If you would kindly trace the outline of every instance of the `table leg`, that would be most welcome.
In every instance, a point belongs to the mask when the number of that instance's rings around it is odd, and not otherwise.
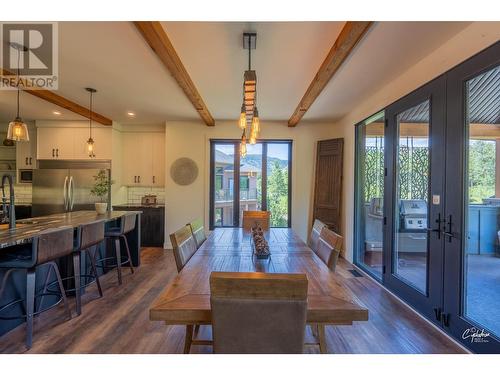
[[[323,324],[319,324],[318,326],[317,324],[318,330],[319,341],[320,353],[322,354],[326,354],[327,352],[327,348],[325,332],[325,327]]]
[[[184,350],[184,354],[189,354],[191,346],[193,334],[193,325],[186,325],[185,343]]]

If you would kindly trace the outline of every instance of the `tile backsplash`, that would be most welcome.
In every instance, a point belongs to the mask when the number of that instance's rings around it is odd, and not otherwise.
[[[15,203],[20,205],[24,204],[29,205],[32,203],[32,185],[30,184],[14,184],[14,189]],[[6,192],[7,194],[8,189],[6,187]]]
[[[127,204],[141,204],[141,198],[146,195],[156,195],[158,204],[165,204],[165,192],[164,188],[148,187],[128,187],[127,196]]]

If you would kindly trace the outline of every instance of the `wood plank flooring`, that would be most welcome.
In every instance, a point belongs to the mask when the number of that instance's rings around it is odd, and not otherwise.
[[[118,285],[116,272],[112,271],[102,278],[104,297],[99,299],[95,286],[91,286],[83,298],[82,315],[66,322],[62,305],[50,310],[35,319],[33,348],[27,351],[24,345],[25,329],[24,324],[0,338],[0,353],[182,353],[184,342],[184,326],[167,326],[160,322],[150,322],[149,317],[149,306],[177,273],[172,251],[158,248],[142,248],[141,265],[133,275],[125,268],[122,287]],[[356,322],[351,326],[328,326],[326,330],[328,348],[330,353],[463,353],[462,349],[401,303],[368,277],[355,278],[348,270],[352,268],[348,262],[340,260],[337,272],[338,281],[350,289],[369,308],[369,322]],[[191,353],[211,353],[211,346],[193,346]],[[200,328],[200,338],[209,338],[211,333],[207,325]],[[318,353],[318,348],[307,346],[305,352]]]

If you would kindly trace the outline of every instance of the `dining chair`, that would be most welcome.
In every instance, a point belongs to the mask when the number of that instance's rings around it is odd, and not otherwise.
[[[321,231],[326,225],[321,221],[315,218],[313,226],[311,230],[310,237],[308,242],[308,246],[315,252],[316,252],[321,232]]]
[[[188,261],[194,255],[198,248],[192,233],[192,226],[188,225],[169,235],[172,244],[177,270],[179,273]],[[197,340],[195,337],[199,330],[199,325],[186,325],[185,330],[185,340],[184,353],[189,354],[192,345],[212,345],[212,340]]]
[[[342,247],[343,237],[324,226],[321,230],[317,245],[315,252],[318,257],[324,262],[331,271],[335,272],[338,259]],[[312,324],[311,328],[313,335],[318,340],[312,345],[319,345],[321,353],[325,353],[326,351],[325,326],[321,324]]]
[[[197,249],[201,247],[201,245],[205,242],[206,238],[205,232],[202,220],[198,218],[190,223],[186,224],[190,227],[191,232],[196,244]]]
[[[243,211],[242,228],[248,230],[252,228],[252,227],[259,226],[264,230],[269,230],[270,226],[270,211]]]
[[[307,297],[308,281],[305,274],[249,273],[227,272],[211,272],[210,279],[211,302],[214,353],[240,354],[261,353],[273,353],[278,354],[303,352],[307,310]]]

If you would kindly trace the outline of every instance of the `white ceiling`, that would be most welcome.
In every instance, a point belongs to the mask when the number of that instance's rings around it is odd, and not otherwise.
[[[242,48],[242,32],[257,31],[257,50],[252,51],[252,68],[257,71],[258,108],[263,120],[288,120],[342,28],[344,22],[267,22],[247,23],[225,22],[162,22],[163,26],[212,115],[217,120],[236,119],[241,105],[243,71],[247,68],[248,58],[247,51]],[[85,106],[88,102],[88,96],[84,88],[90,86],[98,90],[94,103],[95,111],[123,124],[142,123],[160,123],[166,120],[184,120],[199,119],[198,115],[177,84],[130,22],[60,22],[59,27],[59,60],[60,78],[58,94]],[[349,112],[358,102],[404,71],[468,25],[464,22],[384,22],[376,23],[305,115],[305,120],[334,120]],[[45,119],[83,119],[81,117],[30,95],[22,94],[22,115],[25,120]],[[15,116],[15,91],[0,91],[0,122],[9,121]],[[126,111],[136,112],[136,118],[127,118]],[[52,115],[53,109],[62,112],[61,116]]]

